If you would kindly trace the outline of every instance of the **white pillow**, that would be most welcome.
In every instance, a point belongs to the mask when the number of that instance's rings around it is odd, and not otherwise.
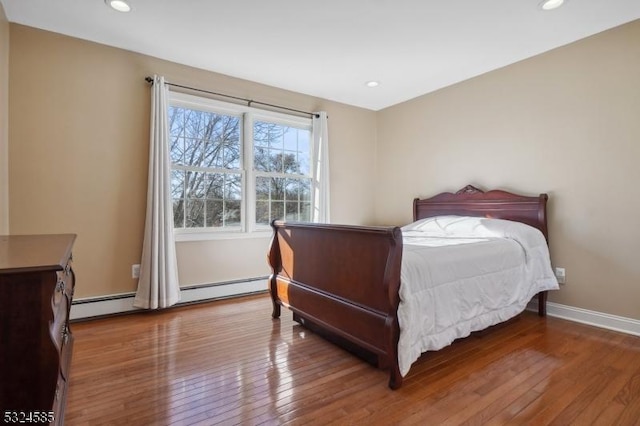
[[[438,216],[422,219],[402,227],[402,231],[415,235],[419,234],[426,237],[461,237],[474,238],[481,237],[506,238],[514,240],[526,247],[532,248],[541,245],[547,245],[542,232],[529,225],[519,222],[501,219],[494,219],[490,218],[448,215],[446,216]]]
[[[481,224],[480,220],[484,218],[461,216],[448,215],[446,216],[438,216],[422,219],[402,227],[402,231],[417,231],[426,233],[430,235],[439,236],[468,236],[477,232],[477,229]]]

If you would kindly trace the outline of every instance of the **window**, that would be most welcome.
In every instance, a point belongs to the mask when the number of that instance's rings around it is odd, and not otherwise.
[[[185,107],[172,105],[169,109],[170,147],[172,166],[171,180],[174,221],[175,228],[213,228],[240,229],[241,221],[242,181],[240,130],[241,117],[192,109]]]
[[[310,119],[262,111],[247,107],[219,102],[204,98],[170,92],[170,102],[168,114],[170,139],[172,201],[176,234],[240,234],[269,229],[269,223],[274,219],[310,221],[312,209],[312,124]]]
[[[287,126],[276,123],[263,121],[254,121],[253,128],[254,154],[253,158],[256,183],[256,224],[268,225],[271,220],[283,218],[296,221],[311,221],[311,197],[310,154],[311,130]]]

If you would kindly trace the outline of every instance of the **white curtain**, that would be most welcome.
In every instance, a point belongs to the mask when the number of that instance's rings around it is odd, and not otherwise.
[[[151,133],[149,153],[149,166],[147,203],[144,238],[139,280],[137,292],[134,301],[134,306],[147,309],[167,308],[180,300],[175,243],[173,235],[173,214],[170,196],[170,173],[169,144],[167,88],[163,77],[154,76],[152,91],[151,120]]]
[[[326,112],[314,113],[313,120],[313,144],[315,164],[313,171],[314,208],[312,221],[316,222],[325,223],[330,223],[330,195],[329,164],[328,120]]]

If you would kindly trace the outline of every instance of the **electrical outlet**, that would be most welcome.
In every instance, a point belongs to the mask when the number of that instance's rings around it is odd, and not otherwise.
[[[133,279],[139,278],[140,274],[140,264],[134,264],[131,269],[132,277]]]
[[[557,267],[555,269],[555,275],[557,279],[559,284],[565,284],[566,282],[566,273],[565,268]]]

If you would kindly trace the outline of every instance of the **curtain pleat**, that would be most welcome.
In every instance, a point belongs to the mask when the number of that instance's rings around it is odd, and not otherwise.
[[[315,162],[313,174],[314,203],[313,218],[313,222],[330,223],[330,199],[329,158],[328,121],[326,112],[319,112],[314,115],[313,120],[313,135],[314,141],[313,145]]]
[[[168,117],[167,88],[163,77],[154,76],[152,91],[151,122],[151,134],[149,152],[149,166],[147,203],[144,238],[138,287],[133,306],[146,309],[156,309],[168,307],[180,301],[180,290],[178,278],[175,245],[173,234],[173,213],[171,200]]]

